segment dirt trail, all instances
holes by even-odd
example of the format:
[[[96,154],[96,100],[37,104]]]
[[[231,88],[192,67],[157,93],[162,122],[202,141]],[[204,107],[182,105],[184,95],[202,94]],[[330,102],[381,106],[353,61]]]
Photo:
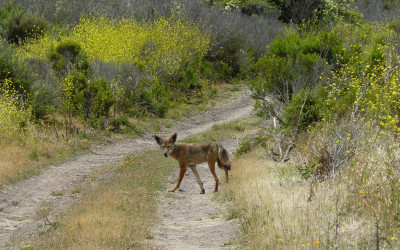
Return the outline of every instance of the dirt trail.
[[[145,148],[157,148],[150,134],[140,138],[123,140],[115,143],[95,148],[92,153],[79,156],[75,159],[57,166],[52,166],[45,170],[40,175],[19,182],[0,190],[0,247],[12,249],[20,247],[18,243],[21,239],[28,240],[38,236],[38,228],[44,222],[35,218],[40,206],[44,204],[51,208],[51,217],[55,218],[68,208],[71,203],[77,196],[75,190],[81,187],[84,179],[90,177],[91,172],[95,169],[108,164],[112,164],[121,161],[127,154],[139,152]],[[235,234],[236,226],[234,222],[226,222],[220,217],[221,207],[211,200],[213,180],[208,170],[204,165],[199,165],[198,169],[206,189],[206,195],[198,195],[199,189],[191,173],[185,177],[181,187],[187,192],[175,192],[170,199],[164,197],[160,211],[165,219],[162,224],[154,233],[155,237],[154,242],[159,248],[176,249],[216,248],[222,243],[229,241],[229,238]],[[201,114],[190,117],[164,133],[168,134],[174,131],[178,132],[179,140],[208,130],[215,124],[224,123],[250,116],[252,112],[252,102],[249,92],[245,91],[239,98],[228,100],[222,106]],[[230,153],[237,142],[233,140],[228,140],[224,144]],[[205,236],[205,232],[212,233],[212,238]],[[221,174],[221,183],[225,181]],[[175,230],[176,234],[170,234]]]
[[[229,249],[229,242],[236,236],[238,228],[238,224],[236,220],[226,220],[224,213],[226,209],[220,204],[212,200],[214,196],[213,193],[215,182],[209,170],[208,165],[205,163],[197,166],[200,177],[204,184],[206,194],[200,194],[200,189],[193,174],[189,168],[181,184],[181,188],[173,193],[163,193],[161,205],[159,209],[159,217],[163,219],[152,232],[154,239],[149,243],[157,249],[192,249],[220,249],[218,248]],[[236,138],[222,141],[223,146],[230,152],[233,152],[238,142]],[[218,169],[217,174],[220,180],[219,189],[223,188],[226,182],[225,177],[222,171]],[[178,169],[175,174],[171,179],[171,187],[174,185],[178,174]]]

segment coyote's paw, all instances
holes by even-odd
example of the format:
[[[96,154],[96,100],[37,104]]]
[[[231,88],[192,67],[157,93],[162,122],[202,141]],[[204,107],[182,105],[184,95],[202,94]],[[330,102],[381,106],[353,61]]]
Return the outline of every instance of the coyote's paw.
[[[202,189],[200,193],[201,194],[205,194],[205,189]]]
[[[174,192],[176,190],[172,189],[169,189],[166,191],[170,192]]]

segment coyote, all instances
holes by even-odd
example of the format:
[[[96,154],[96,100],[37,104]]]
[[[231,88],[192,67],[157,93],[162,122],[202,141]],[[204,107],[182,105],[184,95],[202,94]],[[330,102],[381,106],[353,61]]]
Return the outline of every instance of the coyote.
[[[163,152],[165,157],[171,156],[178,161],[180,168],[180,173],[174,188],[167,191],[173,192],[180,187],[180,185],[188,166],[190,167],[201,189],[201,194],[206,193],[196,167],[196,165],[207,161],[211,172],[215,180],[215,187],[214,192],[218,192],[218,186],[219,180],[215,171],[215,163],[217,162],[218,166],[225,171],[226,180],[228,183],[228,171],[231,167],[227,152],[220,143],[214,142],[207,142],[196,144],[180,144],[176,143],[177,135],[175,132],[169,139],[163,139],[156,135],[153,136]]]

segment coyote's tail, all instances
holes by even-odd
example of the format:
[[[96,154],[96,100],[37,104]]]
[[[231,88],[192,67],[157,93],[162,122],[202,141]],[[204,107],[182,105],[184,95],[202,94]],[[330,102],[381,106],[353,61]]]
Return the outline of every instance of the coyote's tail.
[[[228,154],[227,150],[221,145],[218,145],[218,154],[219,158],[217,162],[219,167],[222,168],[227,168],[225,169],[229,170],[231,169],[231,165]]]

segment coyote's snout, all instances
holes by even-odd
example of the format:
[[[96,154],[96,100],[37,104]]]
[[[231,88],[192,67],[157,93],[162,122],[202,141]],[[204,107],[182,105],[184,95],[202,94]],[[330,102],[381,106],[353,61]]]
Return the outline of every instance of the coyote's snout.
[[[207,162],[211,172],[215,180],[215,187],[214,192],[218,192],[218,186],[219,180],[215,171],[215,163],[217,163],[219,168],[223,169],[225,172],[226,180],[228,183],[228,170],[230,170],[231,166],[227,152],[220,143],[214,142],[208,142],[196,144],[180,144],[176,143],[177,134],[175,133],[168,139],[163,139],[156,135],[153,136],[163,152],[165,157],[171,156],[178,161],[180,168],[180,172],[175,187],[167,191],[173,192],[180,187],[180,185],[188,166],[190,167],[200,187],[202,194],[206,193],[196,167],[196,164]]]

